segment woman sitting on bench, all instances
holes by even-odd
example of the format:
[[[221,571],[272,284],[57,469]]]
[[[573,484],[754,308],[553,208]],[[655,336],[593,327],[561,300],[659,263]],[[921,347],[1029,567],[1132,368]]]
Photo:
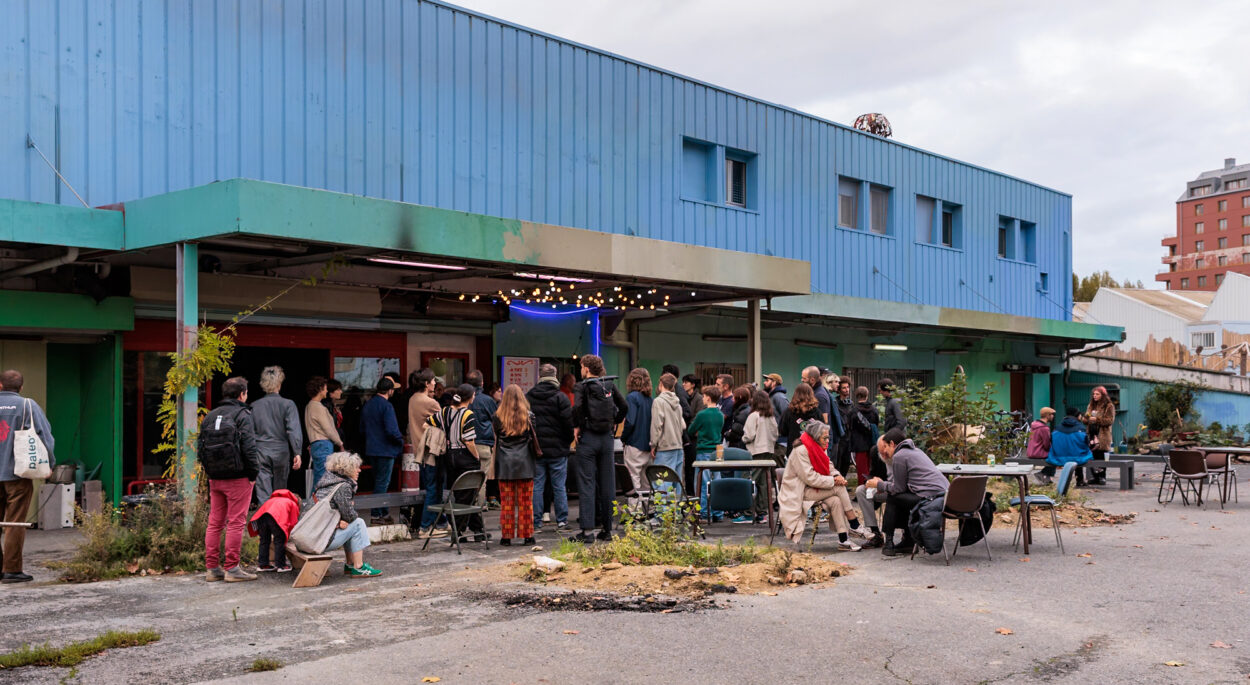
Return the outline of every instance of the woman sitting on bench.
[[[369,577],[381,575],[380,571],[363,562],[363,549],[371,545],[365,521],[356,513],[353,502],[362,461],[358,455],[347,452],[335,452],[326,458],[326,473],[317,484],[315,495],[318,501],[333,494],[330,505],[341,517],[337,529],[331,538],[325,552],[344,547],[346,559],[344,574],[353,577]]]

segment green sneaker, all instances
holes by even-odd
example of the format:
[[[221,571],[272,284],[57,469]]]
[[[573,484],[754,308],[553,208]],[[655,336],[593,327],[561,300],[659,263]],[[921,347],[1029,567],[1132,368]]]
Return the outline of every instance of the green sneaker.
[[[374,568],[365,563],[359,568],[347,567],[346,574],[351,577],[356,578],[372,577],[381,575],[381,571]]]

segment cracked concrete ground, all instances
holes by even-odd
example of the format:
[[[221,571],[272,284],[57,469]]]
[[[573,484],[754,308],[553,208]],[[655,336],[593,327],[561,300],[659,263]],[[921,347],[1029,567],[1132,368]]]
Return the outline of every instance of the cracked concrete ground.
[[[164,638],[152,646],[108,652],[78,667],[82,683],[237,681],[412,683],[434,675],[444,683],[633,683],[638,682],[751,683],[847,680],[858,683],[1244,683],[1250,671],[1246,535],[1250,534],[1250,503],[1219,509],[1156,505],[1148,478],[1136,490],[1093,492],[1093,502],[1114,513],[1139,512],[1136,524],[1064,530],[1067,555],[1060,555],[1048,530],[1041,530],[1027,562],[1011,550],[1011,530],[998,526],[990,532],[993,562],[980,547],[961,550],[949,568],[940,557],[886,559],[875,551],[835,555],[858,570],[832,587],[792,589],[774,596],[738,596],[718,601],[725,609],[673,614],[546,612],[513,609],[465,596],[481,584],[464,570],[523,556],[517,548],[470,546],[461,558],[441,547],[421,554],[415,542],[373,547],[367,555],[387,575],[370,581],[333,577],[317,589],[291,590],[288,576],[235,585],[207,584],[191,576],[137,578],[97,584],[2,586],[0,649],[10,650],[24,641],[58,643],[92,636],[108,628],[156,628]],[[68,669],[30,668],[0,673],[0,683],[56,683]],[[257,656],[280,659],[288,665],[274,673],[250,674],[245,670]],[[741,541],[752,526],[714,526],[710,537]],[[832,554],[835,538],[822,532],[814,552]],[[538,542],[550,547],[556,536],[548,531]],[[1217,640],[1233,648],[1211,648]]]

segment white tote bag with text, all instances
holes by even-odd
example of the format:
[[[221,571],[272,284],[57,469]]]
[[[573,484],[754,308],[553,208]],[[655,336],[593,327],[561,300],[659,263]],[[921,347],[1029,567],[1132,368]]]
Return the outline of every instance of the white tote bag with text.
[[[22,427],[14,433],[13,451],[14,455],[14,472],[17,477],[31,480],[48,479],[51,475],[51,471],[49,455],[46,447],[37,434],[34,425],[33,417],[30,407],[30,400],[27,398],[23,414]],[[28,418],[30,425],[27,427]]]

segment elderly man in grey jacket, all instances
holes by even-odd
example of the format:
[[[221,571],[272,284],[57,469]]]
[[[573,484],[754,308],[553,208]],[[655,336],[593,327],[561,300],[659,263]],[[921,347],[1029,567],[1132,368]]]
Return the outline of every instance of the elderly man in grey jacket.
[[[20,395],[24,382],[22,374],[14,369],[0,373],[0,509],[5,523],[25,523],[33,492],[33,481],[17,476],[14,471],[14,433],[19,430],[33,428],[47,450],[50,465],[55,466],[53,454],[54,440],[49,422],[38,404]],[[0,526],[0,564],[4,570],[1,581],[6,584],[32,581],[33,577],[23,572],[23,550],[26,528],[21,526],[13,527]]]
[[[300,469],[303,435],[295,402],[279,395],[285,376],[281,366],[268,366],[261,372],[260,385],[265,395],[251,404],[256,436],[256,443],[261,456],[258,473],[253,491],[254,503],[258,506],[266,501],[275,489],[286,489],[291,468]]]
[[[877,441],[878,454],[890,468],[890,479],[870,478],[864,484],[869,489],[876,489],[876,497],[885,496],[886,508],[881,527],[884,539],[882,553],[886,556],[896,556],[913,546],[906,529],[911,510],[922,501],[945,494],[949,485],[947,477],[940,472],[929,456],[915,446],[912,440],[906,439],[902,428],[895,427],[885,432]],[[893,542],[893,531],[899,527],[904,529],[903,542],[896,548]]]

